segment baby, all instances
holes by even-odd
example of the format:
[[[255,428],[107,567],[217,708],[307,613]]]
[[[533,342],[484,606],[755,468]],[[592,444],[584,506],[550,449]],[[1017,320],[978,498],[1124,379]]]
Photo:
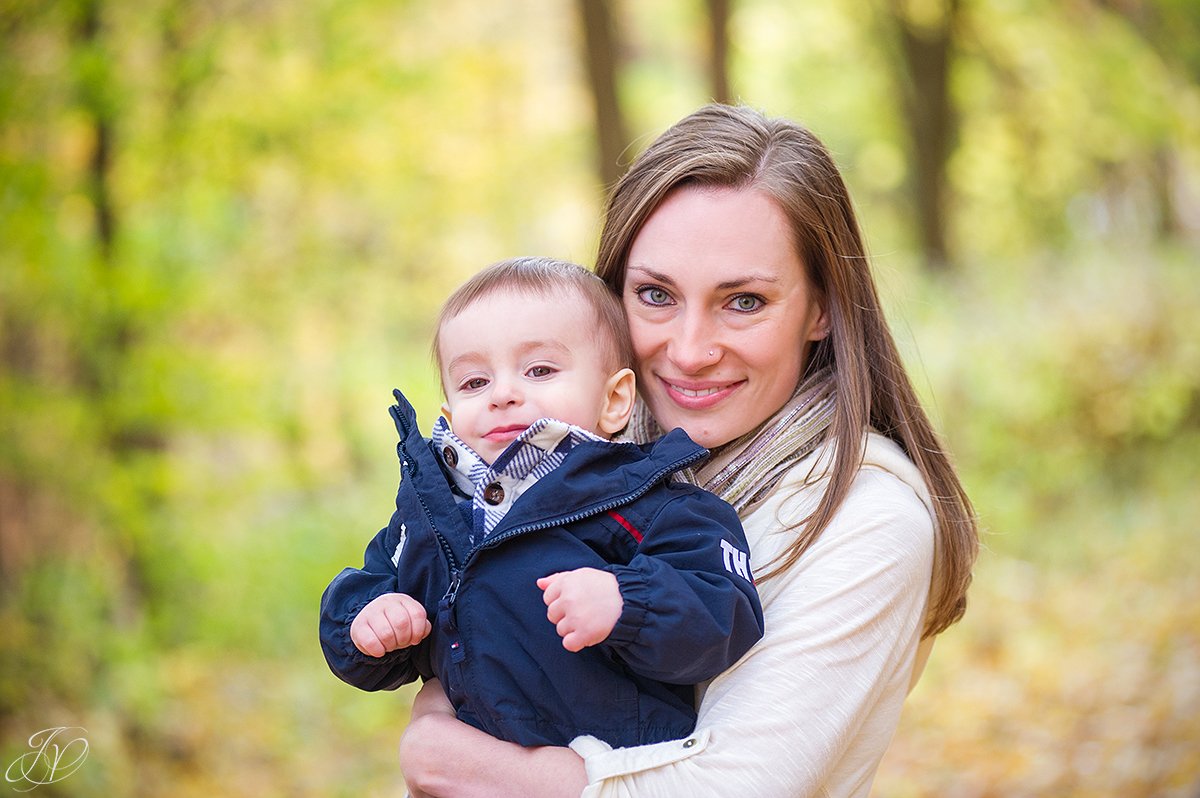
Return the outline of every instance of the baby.
[[[459,719],[500,738],[526,745],[565,745],[579,735],[592,735],[618,748],[685,737],[695,725],[693,684],[713,678],[742,656],[763,635],[762,612],[749,570],[746,539],[734,510],[711,494],[670,478],[708,455],[679,429],[646,446],[610,440],[627,425],[636,394],[627,324],[619,301],[596,276],[576,265],[543,258],[521,258],[494,264],[457,289],[440,313],[434,345],[446,402],[429,441],[420,435],[413,409],[398,390],[392,412],[400,437],[401,480],[393,516],[366,549],[363,568],[342,570],[322,596],[320,632],[325,658],[338,677],[365,690],[392,689],[418,678],[439,678]]]

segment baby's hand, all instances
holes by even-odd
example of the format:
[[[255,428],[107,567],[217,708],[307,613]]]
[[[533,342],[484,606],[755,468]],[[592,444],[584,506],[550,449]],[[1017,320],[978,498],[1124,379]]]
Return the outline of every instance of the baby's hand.
[[[556,627],[566,649],[575,652],[604,641],[612,631],[620,617],[623,603],[616,577],[611,573],[591,568],[582,568],[571,571],[554,573],[538,580],[537,585],[543,592],[543,599],[548,608],[547,617]]]
[[[351,624],[350,636],[356,647],[364,654],[374,657],[381,657],[388,652],[415,645],[431,633],[431,625],[422,604],[406,594],[398,593],[388,593],[377,597],[362,609]]]

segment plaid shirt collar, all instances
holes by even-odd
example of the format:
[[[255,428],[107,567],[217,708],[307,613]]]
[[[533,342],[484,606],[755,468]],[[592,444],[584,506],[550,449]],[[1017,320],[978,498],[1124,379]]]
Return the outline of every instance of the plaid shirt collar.
[[[463,495],[471,497],[474,531],[485,537],[493,531],[520,495],[562,464],[571,449],[585,441],[609,441],[579,427],[555,419],[543,418],[536,421],[516,438],[490,465],[483,461],[476,452],[453,433],[444,417],[439,417],[430,436],[435,449],[452,474],[455,486]]]

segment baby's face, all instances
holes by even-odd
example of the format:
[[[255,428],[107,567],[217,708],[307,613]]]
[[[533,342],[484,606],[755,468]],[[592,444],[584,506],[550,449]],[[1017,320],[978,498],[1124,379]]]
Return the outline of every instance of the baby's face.
[[[565,295],[544,296],[499,292],[481,298],[444,323],[439,336],[442,379],[446,395],[445,410],[455,434],[490,464],[525,429],[541,417],[555,418],[603,435],[599,425],[606,398],[607,370],[592,311],[580,297]]]

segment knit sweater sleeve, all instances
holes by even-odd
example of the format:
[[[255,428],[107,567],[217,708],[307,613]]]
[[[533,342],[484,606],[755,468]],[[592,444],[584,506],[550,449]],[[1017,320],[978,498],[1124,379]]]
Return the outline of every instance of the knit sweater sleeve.
[[[573,748],[585,758],[590,783],[582,798],[660,798],[689,794],[723,794],[731,790],[764,798],[799,798],[803,796],[867,796],[875,770],[896,727],[917,652],[932,570],[934,540],[931,514],[913,487],[885,470],[863,468],[831,525],[788,572],[760,584],[767,634],[740,662],[710,683],[702,699],[696,731],[691,739],[613,751],[589,737],[574,741]],[[782,484],[774,497],[745,521],[756,562],[767,563],[791,537],[779,529],[804,517],[824,486],[803,485],[803,474]]]

